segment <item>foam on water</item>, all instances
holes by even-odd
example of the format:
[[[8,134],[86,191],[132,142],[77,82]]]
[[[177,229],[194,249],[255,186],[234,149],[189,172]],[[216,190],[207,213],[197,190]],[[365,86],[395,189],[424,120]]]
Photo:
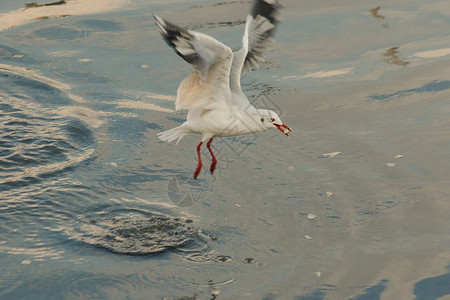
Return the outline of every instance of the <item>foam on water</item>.
[[[187,248],[197,248],[201,249],[207,247],[207,240],[200,230],[192,225],[192,220],[184,218],[174,217],[155,212],[131,210],[119,210],[117,211],[109,211],[104,214],[99,214],[88,220],[83,218],[78,224],[70,237],[84,243],[102,248],[117,254],[134,255],[146,255],[160,253],[166,251]]]

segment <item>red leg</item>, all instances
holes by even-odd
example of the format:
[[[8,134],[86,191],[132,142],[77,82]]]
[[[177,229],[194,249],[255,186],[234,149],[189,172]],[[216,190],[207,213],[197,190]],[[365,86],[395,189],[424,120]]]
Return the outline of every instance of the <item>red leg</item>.
[[[212,157],[212,162],[210,166],[210,170],[211,174],[213,174],[215,170],[217,164],[217,160],[214,154],[213,153],[211,148],[210,145],[213,140],[213,138],[212,138],[208,141],[207,146],[207,147]]]
[[[196,179],[198,176],[202,168],[202,164],[200,150],[201,146],[203,143],[204,142],[200,142],[197,147],[198,163],[198,165],[194,173],[194,178]]]

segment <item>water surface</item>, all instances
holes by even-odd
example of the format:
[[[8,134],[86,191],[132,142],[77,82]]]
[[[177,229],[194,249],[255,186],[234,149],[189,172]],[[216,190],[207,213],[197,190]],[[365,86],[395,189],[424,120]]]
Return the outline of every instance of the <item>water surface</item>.
[[[0,7],[0,253],[3,271],[0,277],[0,299],[439,299],[450,295],[449,219],[450,79],[450,4],[445,1],[350,1],[336,3],[282,0],[281,24],[276,34],[277,41],[260,70],[244,75],[243,88],[255,106],[274,109],[293,130],[290,140],[275,130],[236,138],[216,139],[213,146],[220,163],[213,177],[204,168],[198,180],[192,179],[199,136],[188,136],[177,146],[160,142],[155,134],[182,123],[186,112],[174,111],[175,92],[181,80],[191,72],[191,67],[174,54],[161,39],[153,22],[152,12],[189,28],[211,35],[234,48],[239,47],[249,1],[72,1],[23,9],[28,1],[6,1]]]

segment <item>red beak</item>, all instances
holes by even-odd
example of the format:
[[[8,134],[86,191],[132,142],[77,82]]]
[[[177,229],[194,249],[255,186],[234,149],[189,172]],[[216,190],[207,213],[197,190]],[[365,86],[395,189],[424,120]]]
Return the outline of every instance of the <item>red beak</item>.
[[[289,134],[292,130],[291,128],[284,124],[280,125],[276,124],[273,125],[277,127],[276,128],[282,132],[287,136],[289,135]]]

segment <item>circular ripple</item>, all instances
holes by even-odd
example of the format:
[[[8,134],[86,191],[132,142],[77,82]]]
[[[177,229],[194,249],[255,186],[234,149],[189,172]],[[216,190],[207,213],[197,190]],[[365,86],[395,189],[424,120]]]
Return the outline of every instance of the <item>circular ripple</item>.
[[[154,269],[154,270],[139,274],[139,284],[147,286],[156,286],[168,289],[194,287],[208,287],[212,286],[216,287],[229,285],[237,281],[240,271],[231,264],[197,264],[188,266],[182,265],[169,265]]]
[[[96,275],[86,273],[82,273],[72,277],[76,277],[70,281],[70,284],[64,284],[65,288],[63,297],[69,299],[107,299],[112,297],[118,299],[127,299],[132,291],[136,289],[138,285],[130,279],[124,276],[120,276]]]
[[[236,278],[238,271],[233,267],[228,265],[206,264],[204,265],[190,266],[182,267],[178,267],[178,270],[172,278],[171,278],[174,283],[179,286],[200,286],[204,287],[209,286],[221,286],[228,285],[234,282]]]
[[[0,125],[2,129],[0,134],[0,186],[4,191],[13,190],[20,192],[19,188],[32,184],[36,184],[72,167],[89,158],[93,151],[91,147],[95,142],[92,131],[78,119],[57,113],[72,104],[72,100],[62,91],[48,84],[33,78],[29,78],[12,72],[0,71],[0,84],[4,87],[0,94]]]
[[[63,279],[59,279],[63,288],[61,292],[60,298],[74,299],[126,299],[131,298],[141,299],[150,289],[154,294],[147,299],[162,299],[154,295],[163,295],[177,290],[183,291],[187,294],[194,290],[204,296],[204,292],[213,291],[217,288],[235,283],[240,273],[237,269],[230,265],[225,265],[203,264],[195,266],[173,265],[154,265],[150,268],[135,267],[141,271],[133,274],[109,273],[102,274],[78,273],[70,273]],[[195,299],[212,299],[201,297],[195,297]],[[148,263],[143,261],[142,266]]]
[[[232,256],[225,255],[217,253],[212,252],[208,253],[200,252],[193,252],[195,253],[190,253],[185,255],[184,258],[189,261],[198,262],[202,262],[202,263],[206,262],[219,263],[227,263],[234,262],[235,258]]]
[[[68,22],[66,19],[64,22],[60,22],[56,25],[46,25],[46,23],[38,23],[29,30],[23,29],[19,31],[12,29],[5,34],[5,38],[13,41],[17,41],[21,43],[27,42],[29,40],[44,39],[50,41],[68,41],[86,38],[98,32],[114,32],[123,30],[123,26],[118,22],[107,20],[88,19],[84,20],[81,20],[77,22]],[[36,29],[36,27],[40,26],[45,25],[41,27]]]
[[[94,152],[95,139],[87,124],[72,115],[65,113],[67,109],[73,108],[73,102],[64,89],[65,85],[43,76],[26,68],[2,65],[0,71],[0,129],[0,208],[3,220],[0,224],[0,231],[4,233],[0,246],[0,253],[5,253],[26,256],[26,262],[62,259],[65,255],[63,250],[55,245],[61,243],[60,236],[54,233],[60,231],[66,224],[74,219],[77,209],[73,204],[83,198],[88,189],[77,180],[69,176],[69,171],[73,171],[81,164],[89,160]]]
[[[34,30],[34,35],[39,38],[44,38],[48,40],[74,40],[80,38],[84,38],[92,34],[92,28],[80,23],[76,24],[67,23],[63,24],[48,26]]]

